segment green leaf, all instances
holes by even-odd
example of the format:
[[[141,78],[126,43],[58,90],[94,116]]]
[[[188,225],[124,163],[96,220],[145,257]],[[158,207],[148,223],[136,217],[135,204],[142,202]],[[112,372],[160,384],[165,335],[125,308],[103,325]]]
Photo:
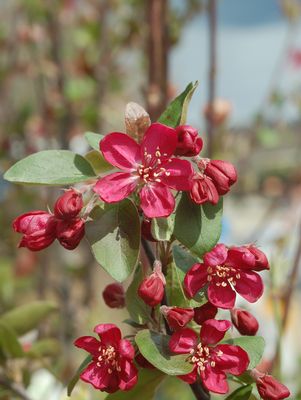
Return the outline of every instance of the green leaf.
[[[17,307],[3,314],[0,319],[0,323],[2,323],[6,325],[15,331],[18,335],[22,335],[33,329],[37,327],[39,323],[47,317],[51,313],[57,310],[57,306],[51,302],[45,301],[37,301]]]
[[[119,391],[113,394],[108,395],[105,399],[108,400],[153,400],[157,388],[165,377],[165,375],[161,372],[157,370],[141,369],[139,372],[139,377],[138,382],[131,391],[125,392]]]
[[[135,339],[139,350],[144,357],[153,365],[160,370],[168,375],[183,375],[191,372],[194,366],[186,361],[188,355],[173,355],[169,349],[168,344],[170,337],[165,335],[160,334],[149,330],[142,330],[137,333]]]
[[[69,382],[67,388],[67,395],[70,396],[71,396],[73,390],[79,379],[81,374],[89,364],[92,360],[92,356],[90,355],[88,355],[83,361],[80,365],[78,369],[72,378]]]
[[[47,339],[42,339],[32,344],[31,348],[25,353],[28,358],[39,358],[37,359],[44,357],[54,357],[60,354],[61,350],[61,346],[59,341],[55,339],[51,338],[45,338]]]
[[[87,230],[87,237],[92,249],[95,258],[104,269],[116,280],[120,282],[124,281],[133,271],[138,262],[140,243],[140,222],[138,212],[136,206],[130,200],[126,199],[124,201],[113,204],[103,204],[100,206],[96,206],[90,215],[93,221],[86,224]]]
[[[230,339],[222,341],[222,343],[224,343],[236,345],[242,347],[248,354],[250,359],[250,363],[248,367],[249,371],[250,370],[256,367],[259,363],[262,357],[264,351],[265,343],[264,338],[260,336],[242,336],[244,337],[233,338],[235,339]]]
[[[85,138],[91,147],[96,150],[99,151],[100,147],[99,146],[100,141],[104,138],[104,135],[99,134],[91,132],[86,132],[84,136],[85,136]]]
[[[105,160],[103,156],[100,152],[95,150],[92,150],[86,154],[85,157],[92,167],[96,175],[107,172],[115,168]]]
[[[250,385],[246,385],[248,386],[243,386],[237,389],[226,398],[226,400],[249,400],[252,390],[252,386]]]
[[[188,248],[192,252],[201,258],[203,254],[211,250],[216,244],[220,238],[222,226],[222,208],[223,202],[221,198],[216,206],[209,203],[200,206],[191,201],[187,194],[183,193],[176,211],[175,225],[174,234],[178,241]]]
[[[4,178],[11,182],[38,185],[68,185],[87,180],[96,176],[90,164],[84,157],[67,150],[45,150],[31,155],[19,161],[15,164],[5,173]]]
[[[166,377],[158,389],[156,393],[155,400],[170,400],[174,399],[185,400],[196,400],[191,389],[188,385],[178,378],[174,376],[166,376]]]
[[[169,217],[165,218],[153,218],[151,224],[151,231],[152,235],[156,240],[161,241],[169,241],[171,238],[174,230],[175,218],[175,214],[171,214]]]
[[[142,325],[149,321],[151,313],[151,308],[138,296],[137,291],[140,284],[143,278],[141,265],[138,266],[135,272],[133,280],[127,290],[126,295],[126,306],[129,313],[133,321],[138,324]]]
[[[169,126],[174,127],[185,124],[187,115],[188,106],[194,92],[198,85],[198,81],[194,83],[189,83],[185,90],[177,97],[174,99],[163,113],[157,121],[161,123]]]
[[[199,262],[198,260],[182,249],[178,246],[173,246],[173,253],[174,263],[171,263],[168,267],[166,279],[167,283],[166,288],[167,303],[174,306],[183,307],[197,307],[199,306],[207,301],[205,297],[202,293],[194,299],[188,299],[185,295],[183,287],[183,283],[184,279],[186,273],[194,263]]]
[[[2,322],[0,322],[0,347],[2,351],[4,356],[8,357],[17,358],[23,357],[24,353],[21,345],[18,340],[18,338],[15,332],[11,327],[7,325]]]

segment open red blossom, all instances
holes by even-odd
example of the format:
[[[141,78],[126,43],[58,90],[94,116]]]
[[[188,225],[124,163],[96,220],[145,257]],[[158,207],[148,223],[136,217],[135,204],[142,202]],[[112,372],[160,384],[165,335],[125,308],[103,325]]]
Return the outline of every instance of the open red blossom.
[[[37,210],[18,216],[13,222],[13,228],[16,232],[24,234],[19,244],[19,247],[26,247],[32,251],[38,251],[43,249],[49,246],[55,240],[56,236],[56,222],[55,218],[51,214],[44,211]]]
[[[59,197],[56,202],[54,208],[54,214],[57,218],[68,219],[74,218],[78,216],[83,206],[83,201],[81,193],[73,189],[69,189],[64,192],[64,194]]]
[[[199,170],[198,172],[194,174],[190,196],[193,201],[197,204],[202,204],[206,202],[209,202],[213,204],[217,204],[219,197],[229,192],[230,188],[237,180],[237,173],[235,168],[231,163],[221,160],[202,159],[197,162]]]
[[[253,254],[243,246],[229,249],[223,244],[218,244],[209,252],[204,255],[203,259],[203,263],[194,264],[185,276],[184,283],[187,295],[192,298],[206,285],[208,285],[208,298],[209,302],[219,308],[230,309],[234,307],[237,292],[248,301],[252,303],[258,300],[261,296],[263,292],[263,283],[261,278],[254,270],[256,262]]]
[[[90,353],[93,357],[91,362],[79,377],[84,381],[89,383],[97,389],[110,393],[113,393],[120,389],[124,391],[129,390],[137,383],[138,373],[136,368],[133,362],[135,354],[135,350],[131,342],[121,337],[121,332],[117,326],[113,324],[101,324],[94,327],[94,332],[100,336],[100,341],[91,336],[84,336],[79,338],[74,342],[75,346],[83,349]]]
[[[190,162],[173,157],[177,144],[177,133],[174,129],[159,123],[155,123],[150,125],[145,134],[140,145],[126,134],[117,132],[109,134],[100,142],[100,149],[108,162],[122,171],[120,172],[112,173],[100,179],[94,187],[94,191],[100,196],[103,201],[110,203],[118,202],[127,197],[136,190],[138,190],[141,203],[140,205],[144,213],[148,218],[159,217],[165,217],[169,215],[173,212],[175,205],[175,201],[171,189],[188,191],[191,187],[191,180],[193,173],[193,169]]]
[[[194,367],[192,371],[188,374],[179,376],[179,378],[189,384],[195,383],[199,375],[203,384],[209,391],[222,394],[227,393],[229,389],[226,374],[239,375],[246,371],[249,364],[249,358],[247,353],[239,346],[224,344],[216,344],[222,340],[227,330],[231,327],[231,323],[226,320],[219,320],[211,319],[204,322],[200,331],[200,341],[195,331],[189,328],[184,328],[174,333],[171,337],[169,344],[170,350],[177,354],[189,354],[188,360]]]

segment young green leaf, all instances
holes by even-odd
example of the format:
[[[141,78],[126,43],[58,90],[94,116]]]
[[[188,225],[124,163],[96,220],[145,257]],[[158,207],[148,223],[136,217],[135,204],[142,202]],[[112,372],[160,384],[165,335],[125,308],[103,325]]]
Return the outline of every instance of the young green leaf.
[[[99,144],[100,142],[104,137],[104,135],[99,134],[91,132],[86,132],[84,136],[90,146],[94,149],[98,151],[100,150]]]
[[[92,360],[92,356],[90,355],[88,355],[83,361],[80,365],[78,369],[72,378],[69,382],[67,388],[67,395],[70,397],[74,388],[77,383],[79,379],[81,374],[84,370],[89,364]]]
[[[151,224],[151,231],[152,235],[156,240],[161,241],[169,241],[171,238],[174,230],[175,218],[175,214],[171,214],[169,217],[163,218],[153,218]]]
[[[18,338],[14,330],[9,326],[2,322],[0,322],[0,348],[3,355],[9,358],[18,358],[23,357],[24,354],[22,348],[21,344],[19,343]]]
[[[243,386],[237,389],[228,396],[227,396],[226,400],[249,400],[252,392],[252,386],[250,385],[246,385],[248,386]]]
[[[0,323],[2,323],[12,329],[20,336],[37,327],[39,323],[43,320],[53,312],[57,310],[57,306],[51,302],[45,301],[35,301],[18,307],[11,310],[3,314],[0,319]]]
[[[139,371],[139,376],[138,383],[130,391],[126,392],[119,391],[113,394],[108,395],[105,399],[108,400],[153,400],[155,395],[156,390],[164,378],[165,376],[161,371],[155,370],[143,369]]]
[[[138,261],[140,245],[140,222],[138,212],[136,206],[130,200],[126,199],[120,203],[110,204],[103,204],[95,207],[91,214],[92,221],[86,224],[87,238],[91,246],[95,258],[102,267],[116,280],[120,282],[124,281],[133,271]]]
[[[222,218],[223,202],[221,198],[216,206],[209,203],[207,203],[201,206],[194,203],[185,192],[183,194],[176,210],[175,225],[174,234],[178,241],[188,248],[192,252],[201,258],[203,254],[211,250],[216,244],[220,238],[222,226]]]
[[[15,164],[5,173],[4,178],[11,182],[36,185],[69,185],[87,180],[96,176],[89,162],[82,156],[67,150],[46,150],[35,153],[19,161]]]
[[[168,345],[169,340],[169,336],[164,335],[148,330],[140,330],[137,334],[135,338],[136,343],[142,355],[153,365],[158,369],[168,375],[183,375],[188,373],[192,371],[193,367],[194,366],[186,361],[188,355],[173,355],[170,351]]]
[[[138,265],[134,275],[133,280],[127,290],[126,295],[126,306],[129,313],[133,321],[138,324],[142,325],[149,321],[151,313],[151,308],[139,297],[137,293],[139,285],[143,278],[141,265]]]
[[[186,122],[188,107],[193,94],[198,85],[198,81],[194,83],[189,83],[185,90],[177,97],[173,100],[167,108],[159,118],[158,122],[169,126],[174,127],[185,124]]]
[[[92,167],[96,175],[107,172],[115,168],[105,160],[103,156],[100,152],[95,150],[92,150],[86,154],[85,157]]]
[[[241,347],[248,353],[250,360],[250,362],[248,368],[250,370],[256,367],[259,363],[262,357],[264,349],[265,343],[263,337],[259,336],[242,336],[244,337],[239,337],[237,338],[224,340],[222,343],[224,343],[236,345]]]

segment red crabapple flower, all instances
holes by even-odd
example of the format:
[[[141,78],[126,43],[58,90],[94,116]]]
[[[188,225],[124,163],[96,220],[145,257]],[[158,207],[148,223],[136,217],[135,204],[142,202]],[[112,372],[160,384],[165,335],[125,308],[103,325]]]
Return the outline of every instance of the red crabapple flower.
[[[218,244],[209,252],[204,255],[203,259],[203,263],[197,263],[193,265],[184,278],[184,284],[187,295],[192,298],[205,286],[208,285],[208,299],[214,306],[225,309],[230,309],[234,307],[237,292],[249,302],[253,303],[259,299],[263,292],[263,283],[261,278],[254,270],[256,267],[256,259],[253,253],[245,246],[228,248],[223,244]]]
[[[191,181],[193,174],[193,169],[189,161],[173,157],[175,151],[177,146],[177,134],[175,129],[169,127],[159,123],[153,123],[148,128],[140,144],[126,134],[118,132],[110,133],[101,140],[100,147],[104,157],[109,163],[122,171],[110,174],[100,179],[94,187],[94,191],[98,194],[103,201],[110,203],[118,202],[126,198],[136,190],[138,191],[141,203],[140,205],[144,213],[148,218],[161,217],[165,217],[169,215],[173,212],[175,205],[175,200],[170,189],[189,191],[191,187]]]
[[[239,346],[224,344],[217,344],[224,336],[226,332],[231,326],[231,322],[226,320],[222,320],[208,319],[202,326],[200,332],[200,342],[199,342],[197,333],[193,330],[189,328],[184,328],[174,333],[171,337],[169,344],[170,349],[173,353],[180,354],[189,354],[187,361],[195,366],[189,374],[179,376],[179,378],[189,384],[195,383],[199,375],[204,386],[211,392],[223,394],[228,392],[229,388],[226,379],[226,374],[239,375],[246,371],[249,364],[249,358],[247,353]]]
[[[137,370],[133,363],[135,352],[134,348],[130,341],[121,338],[121,332],[117,326],[113,324],[101,324],[94,327],[94,332],[98,334],[100,339],[98,341],[95,337],[89,336],[84,336],[79,338],[74,342],[75,346],[84,349],[92,355],[92,360],[85,370],[81,373],[80,378],[84,381],[93,385],[97,390],[113,393],[120,389],[124,391],[130,390],[137,382],[138,374]]]

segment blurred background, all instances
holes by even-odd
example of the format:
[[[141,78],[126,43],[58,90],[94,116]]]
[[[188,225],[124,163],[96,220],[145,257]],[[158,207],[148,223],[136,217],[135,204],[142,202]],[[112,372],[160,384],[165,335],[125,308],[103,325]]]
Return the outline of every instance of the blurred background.
[[[267,345],[261,370],[270,371],[293,390],[292,399],[301,399],[300,282],[298,275],[301,253],[301,1],[295,0],[145,0],[1,0],[0,5],[1,16],[0,37],[0,166],[2,174],[13,163],[31,153],[49,148],[68,148],[81,154],[89,150],[83,136],[86,131],[105,133],[124,129],[124,111],[126,103],[134,101],[143,105],[155,121],[171,99],[181,92],[190,81],[199,80],[199,86],[192,100],[187,122],[198,129],[205,142],[208,157],[225,159],[236,165],[240,179],[225,200],[223,239],[228,245],[254,242],[268,253],[272,268],[265,278],[266,288],[264,297],[252,307],[261,324],[259,333],[265,337]],[[12,232],[11,222],[17,215],[35,209],[51,208],[58,191],[43,188],[19,187],[0,180],[1,221],[0,268],[0,314],[35,300],[48,300],[58,304],[58,310],[21,339],[26,358],[8,361],[8,376],[21,388],[26,388],[30,400],[59,400],[67,398],[65,386],[83,358],[83,353],[73,348],[72,341],[80,335],[89,334],[96,323],[119,321],[124,334],[130,330],[122,321],[128,316],[123,310],[110,310],[103,303],[102,290],[111,280],[93,260],[87,244],[83,243],[72,253],[55,244],[40,253],[32,253],[25,249],[17,249],[18,236]],[[172,385],[164,384],[157,393],[157,400],[176,398],[193,399],[189,388],[172,377]],[[106,396],[79,382],[71,397],[76,400],[101,399]],[[21,394],[13,394],[0,383],[0,399],[22,398]]]

